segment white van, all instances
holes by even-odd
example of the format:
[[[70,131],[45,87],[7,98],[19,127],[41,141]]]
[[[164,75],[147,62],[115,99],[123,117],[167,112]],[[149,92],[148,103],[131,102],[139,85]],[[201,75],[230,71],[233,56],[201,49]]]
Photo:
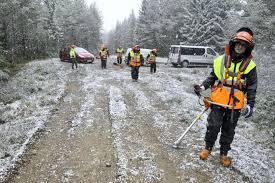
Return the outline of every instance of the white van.
[[[200,46],[196,46],[176,45],[171,45],[168,59],[168,63],[170,63],[174,66],[188,67],[189,66],[197,66],[208,65],[212,66],[214,58],[215,58],[220,55],[211,48],[212,47]]]
[[[142,65],[146,65],[146,58],[149,53],[150,53],[151,49],[148,49],[140,48],[140,53],[143,55],[145,63],[142,63]],[[133,48],[128,48],[125,54],[125,59],[124,60],[127,65],[128,65],[127,60],[127,59],[129,53],[132,49]]]

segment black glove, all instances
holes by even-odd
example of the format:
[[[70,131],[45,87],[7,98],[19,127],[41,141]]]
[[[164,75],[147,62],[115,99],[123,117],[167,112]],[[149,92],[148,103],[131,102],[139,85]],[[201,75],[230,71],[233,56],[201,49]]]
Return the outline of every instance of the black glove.
[[[201,95],[202,89],[200,85],[194,85],[194,91],[196,95],[200,97]]]
[[[248,118],[252,116],[253,112],[253,108],[251,107],[249,106],[251,105],[247,105],[245,109],[243,110],[242,115],[243,116],[246,118]]]

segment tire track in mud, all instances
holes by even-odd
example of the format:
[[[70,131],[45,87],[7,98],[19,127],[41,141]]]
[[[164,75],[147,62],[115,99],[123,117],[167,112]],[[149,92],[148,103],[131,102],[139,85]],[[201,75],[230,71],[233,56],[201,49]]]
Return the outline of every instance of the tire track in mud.
[[[86,94],[90,95],[84,100],[88,103],[88,107],[83,109],[90,111],[80,118],[81,124],[78,126],[74,126],[73,134],[69,129],[70,136],[74,136],[73,140],[76,141],[76,150],[71,153],[71,157],[69,159],[67,167],[77,167],[77,170],[72,171],[78,174],[77,178],[72,178],[73,182],[112,182],[116,180],[116,172],[117,174],[116,165],[117,161],[115,155],[117,154],[114,152],[111,127],[111,122],[109,118],[107,90],[103,87],[93,86],[86,89],[92,91]],[[93,104],[90,102],[94,100]]]
[[[139,112],[137,116],[139,116],[138,121],[142,122],[140,129],[143,129],[143,135],[147,137],[148,145],[153,147],[154,151],[159,154],[157,161],[163,168],[166,173],[163,178],[161,182],[184,182],[188,181],[190,176],[189,172],[182,171],[180,167],[181,158],[171,157],[171,151],[173,151],[169,142],[169,133],[167,137],[167,130],[171,128],[172,124],[160,122],[163,121],[175,120],[174,117],[168,118],[169,115],[165,115],[169,110],[169,106],[164,103],[158,96],[154,91],[148,88],[144,87],[146,84],[141,82],[137,84],[138,91],[135,91],[133,83],[127,87],[132,93],[132,98],[135,99],[137,111]],[[144,105],[147,107],[142,107]]]
[[[181,174],[177,170],[172,162],[167,158],[168,156],[164,150],[162,149],[156,135],[155,137],[154,129],[148,127],[147,123],[153,119],[149,117],[142,111],[138,107],[137,102],[132,91],[128,89],[123,86],[123,99],[127,107],[128,114],[123,123],[125,123],[124,126],[119,133],[120,133],[120,138],[123,142],[124,158],[126,158],[127,162],[125,166],[127,166],[126,171],[127,175],[122,178],[123,181],[128,182],[181,182],[180,178]]]
[[[86,104],[85,100],[89,100],[92,98],[87,98],[86,94],[81,83],[75,79],[79,77],[73,74],[70,77],[74,79],[68,81],[65,92],[66,96],[60,100],[60,103],[56,106],[56,110],[46,124],[45,130],[41,132],[34,143],[30,145],[22,159],[15,174],[8,179],[7,182],[95,182],[111,182],[115,180],[116,172],[116,161],[114,155],[111,134],[111,125],[108,114],[108,98],[103,94],[107,92],[102,88],[98,88],[93,94],[103,93],[94,101],[97,108],[91,109],[93,106],[88,102],[91,107],[82,105]],[[73,125],[77,118],[81,118],[77,120],[84,120],[81,124]],[[81,112],[82,108],[93,111],[90,113]],[[73,134],[70,130],[74,127]],[[86,75],[82,73],[80,77]],[[83,119],[81,114],[85,114]],[[92,117],[92,121],[87,121],[91,119]]]

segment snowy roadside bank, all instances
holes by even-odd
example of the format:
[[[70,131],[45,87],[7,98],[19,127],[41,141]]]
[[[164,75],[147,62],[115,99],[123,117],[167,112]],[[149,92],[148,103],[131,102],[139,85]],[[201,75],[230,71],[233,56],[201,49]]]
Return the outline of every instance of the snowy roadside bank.
[[[1,115],[0,118],[1,122],[0,129],[0,180],[3,179],[8,170],[13,168],[16,162],[24,151],[26,147],[31,141],[36,132],[43,128],[43,127],[55,105],[62,96],[63,94],[66,77],[66,73],[63,65],[58,62],[56,58],[51,60],[39,61],[28,63],[21,72],[20,72],[9,81],[7,85],[10,87],[7,91],[13,91],[12,95],[17,97],[14,101],[10,99],[8,104],[0,103],[0,111]],[[1,88],[1,91],[5,92],[5,88]]]

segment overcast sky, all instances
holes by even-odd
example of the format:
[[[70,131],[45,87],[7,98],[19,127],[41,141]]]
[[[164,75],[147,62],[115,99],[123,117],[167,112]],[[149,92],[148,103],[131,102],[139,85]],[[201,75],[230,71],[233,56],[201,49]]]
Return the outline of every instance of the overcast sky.
[[[136,15],[137,15],[140,8],[142,0],[86,0],[86,1],[89,6],[92,2],[96,2],[97,7],[98,7],[101,12],[102,17],[103,15],[104,26],[103,24],[104,31],[108,31],[115,27],[117,21],[121,21],[128,17],[133,9]]]

